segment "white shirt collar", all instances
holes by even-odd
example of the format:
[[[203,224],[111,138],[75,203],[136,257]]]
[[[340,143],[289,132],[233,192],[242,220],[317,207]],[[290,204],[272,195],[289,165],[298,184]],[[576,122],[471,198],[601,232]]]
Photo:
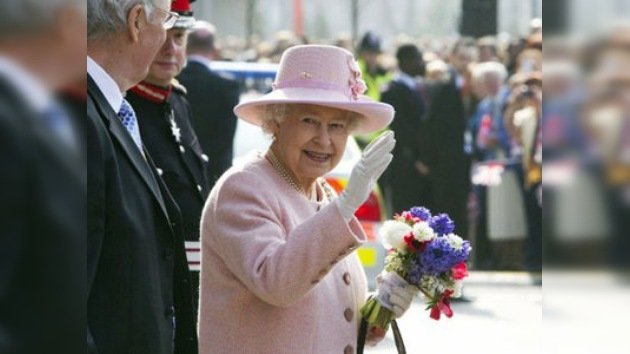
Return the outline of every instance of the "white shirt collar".
[[[111,107],[116,113],[119,112],[123,101],[123,95],[121,92],[120,88],[113,79],[101,66],[88,56],[87,59],[87,71],[103,94]]]
[[[415,90],[417,88],[421,81],[420,81],[401,71],[399,71],[395,76],[395,80],[405,85],[411,89],[411,90]]]
[[[0,76],[6,78],[13,87],[17,90],[19,95],[24,98],[27,104],[37,112],[42,112],[49,108],[53,101],[52,95],[44,86],[41,82],[30,73],[25,70],[20,64],[8,58],[0,56]]]

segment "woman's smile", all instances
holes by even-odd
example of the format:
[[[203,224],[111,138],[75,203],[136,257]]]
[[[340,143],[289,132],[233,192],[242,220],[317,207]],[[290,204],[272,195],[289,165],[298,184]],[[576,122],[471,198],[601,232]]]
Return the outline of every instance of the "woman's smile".
[[[320,153],[310,150],[303,150],[303,154],[310,160],[314,162],[319,164],[328,163],[330,159],[331,159],[333,155],[329,153]]]

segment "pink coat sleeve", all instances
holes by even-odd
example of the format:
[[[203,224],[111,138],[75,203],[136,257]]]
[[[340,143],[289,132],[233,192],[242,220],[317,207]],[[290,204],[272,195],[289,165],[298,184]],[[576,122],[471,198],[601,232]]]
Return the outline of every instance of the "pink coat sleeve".
[[[227,179],[213,201],[211,201],[202,225],[203,240],[218,254],[229,269],[249,290],[262,300],[275,306],[287,307],[299,300],[323,278],[334,265],[353,251],[367,238],[356,219],[346,224],[335,203],[330,203],[319,211],[300,221],[299,213],[291,211],[294,201],[288,200],[286,204],[273,189],[262,188],[245,174]]]

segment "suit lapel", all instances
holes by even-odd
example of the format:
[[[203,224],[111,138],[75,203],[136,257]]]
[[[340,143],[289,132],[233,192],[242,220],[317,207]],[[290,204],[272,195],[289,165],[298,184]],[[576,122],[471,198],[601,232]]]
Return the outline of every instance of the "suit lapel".
[[[50,157],[56,160],[61,165],[65,167],[69,173],[76,177],[76,181],[81,184],[82,188],[86,186],[86,180],[85,175],[78,166],[79,164],[79,157],[77,153],[64,145],[43,122],[38,113],[29,108],[26,102],[4,81],[0,81],[0,91],[4,95],[9,96],[9,100],[15,103],[14,107],[18,110],[17,115],[26,122],[34,134],[39,138],[38,142],[42,143],[46,147],[44,151],[48,153]]]
[[[89,80],[88,85],[88,92],[90,96],[94,100],[96,108],[98,109],[105,124],[108,128],[111,134],[113,140],[118,142],[127,157],[154,196],[168,221],[169,215],[165,206],[162,194],[160,192],[159,187],[154,175],[151,170],[149,165],[142,154],[137,147],[130,135],[120,121],[117,115],[111,108],[109,104],[91,77],[88,76]],[[147,154],[146,148],[144,151]]]

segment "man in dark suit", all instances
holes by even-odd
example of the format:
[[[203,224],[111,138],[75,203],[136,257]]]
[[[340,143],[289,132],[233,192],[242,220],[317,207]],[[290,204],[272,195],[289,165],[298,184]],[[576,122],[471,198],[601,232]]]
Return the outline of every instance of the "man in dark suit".
[[[167,38],[150,67],[148,76],[140,83],[129,90],[127,98],[137,114],[143,143],[155,162],[161,176],[181,211],[187,252],[189,259],[194,305],[198,302],[200,259],[200,251],[199,238],[201,213],[210,190],[206,173],[207,157],[202,151],[196,134],[191,123],[191,112],[186,96],[186,89],[174,79],[186,62],[186,45],[187,31],[194,23],[188,0],[178,0],[172,4],[172,10],[177,12],[180,16],[174,27],[167,32]]]
[[[381,100],[392,105],[397,113],[389,128],[396,133],[397,144],[393,152],[394,157],[386,173],[385,182],[385,193],[391,204],[392,212],[397,213],[417,205],[424,205],[428,198],[427,166],[424,160],[424,119],[428,104],[426,97],[424,85],[421,79],[425,67],[421,53],[415,45],[403,45],[397,51],[396,56],[398,61],[399,71],[381,96]]]
[[[215,46],[214,27],[206,22],[198,21],[196,27],[189,35],[187,51],[188,57],[188,64],[177,79],[187,88],[188,96],[192,111],[193,125],[198,136],[203,151],[208,157],[208,173],[211,183],[211,189],[215,181],[232,165],[233,151],[233,142],[237,121],[232,109],[238,104],[240,92],[238,82],[221,76],[210,69],[210,62],[218,58],[218,52]]]
[[[467,239],[468,225],[466,210],[469,187],[469,161],[464,149],[464,139],[466,123],[464,117],[464,107],[458,90],[452,81],[441,81],[427,84],[431,104],[426,117],[424,139],[424,153],[426,164],[429,170],[428,177],[431,196],[427,206],[437,213],[447,213],[455,223],[456,227],[455,233]]]
[[[55,91],[81,77],[85,43],[80,33],[85,30],[85,8],[80,1],[32,2],[5,0],[0,3],[0,171],[0,224],[3,228],[0,232],[0,353],[84,353],[84,346],[76,341],[84,334],[85,308],[85,222],[86,180],[79,159],[80,142],[70,119],[53,97]]]
[[[151,62],[164,42],[167,29],[175,23],[176,17],[168,11],[170,2],[166,0],[153,0],[149,2],[120,0],[106,3],[98,0],[88,0],[88,101],[87,105],[88,215],[88,230],[87,275],[88,297],[87,335],[88,353],[138,353],[157,354],[197,352],[196,336],[194,328],[192,298],[179,211],[159,175],[149,153],[143,146],[135,113],[122,94],[145,77]],[[119,13],[127,14],[123,19],[117,18]],[[104,25],[115,23],[115,28]]]

